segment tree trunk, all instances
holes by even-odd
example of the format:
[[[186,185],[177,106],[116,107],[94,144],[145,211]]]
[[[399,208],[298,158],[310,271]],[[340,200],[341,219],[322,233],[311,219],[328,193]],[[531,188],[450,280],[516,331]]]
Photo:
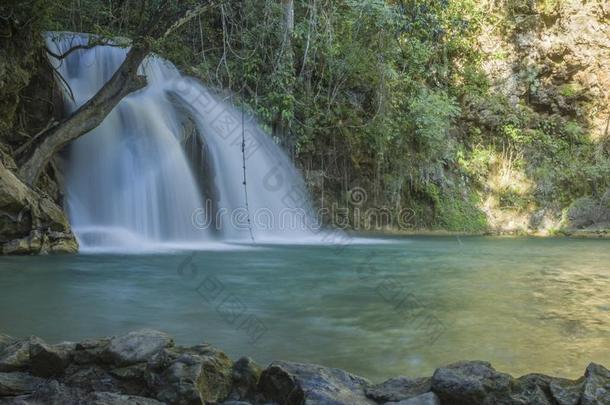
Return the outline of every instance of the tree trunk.
[[[294,4],[293,0],[282,0],[283,14],[283,21],[284,37],[285,45],[287,48],[291,47],[291,41],[294,29]]]
[[[129,94],[144,87],[146,83],[145,77],[137,76],[137,69],[150,50],[150,38],[164,39],[212,5],[212,1],[207,1],[192,9],[183,9],[179,15],[167,16],[169,1],[163,1],[158,7],[152,18],[144,28],[144,32],[139,35],[135,41],[125,60],[112,77],[91,99],[68,117],[35,136],[16,152],[16,157],[19,164],[19,175],[28,185],[34,186],[42,171],[56,153],[69,143],[100,125],[105,118],[122,99]]]
[[[119,102],[127,95],[146,86],[145,78],[137,75],[138,67],[149,51],[147,46],[132,47],[125,60],[112,77],[92,98],[67,118],[34,137],[18,151],[17,158],[19,165],[19,173],[21,177],[28,185],[33,186],[36,182],[40,174],[56,152],[60,150],[69,143],[97,127]]]
[[[282,0],[282,22],[283,38],[282,47],[280,51],[279,65],[279,69],[288,73],[289,77],[284,79],[285,88],[283,90],[288,93],[293,93],[294,67],[294,55],[292,47],[292,40],[294,32],[294,4],[293,0]],[[280,139],[285,148],[288,149],[294,159],[294,146],[293,141],[290,137],[289,126],[282,114],[281,110],[273,123],[273,135]]]

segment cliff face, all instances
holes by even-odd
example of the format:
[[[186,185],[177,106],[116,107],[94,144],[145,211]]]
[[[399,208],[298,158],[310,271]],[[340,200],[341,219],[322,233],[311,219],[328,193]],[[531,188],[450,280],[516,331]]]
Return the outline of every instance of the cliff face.
[[[0,21],[0,102],[0,254],[30,254],[77,251],[77,244],[61,206],[62,196],[52,164],[35,187],[29,187],[15,175],[17,167],[12,157],[15,151],[34,134],[46,127],[52,120],[58,117],[57,101],[52,70],[48,65],[42,45],[42,37],[37,25],[42,17],[24,7],[14,7],[9,18]]]
[[[537,113],[558,114],[567,118],[577,119],[588,127],[592,136],[597,140],[606,135],[610,115],[610,66],[610,3],[603,1],[548,0],[544,2],[530,2],[508,9],[510,25],[502,31],[493,26],[487,27],[481,38],[482,47],[488,58],[484,63],[486,72],[493,81],[494,89],[508,96],[513,104],[524,103],[532,107]]]
[[[607,219],[610,215],[610,206],[606,205],[608,184],[605,180],[610,153],[610,3],[602,0],[590,1],[566,0],[521,0],[507,3],[501,13],[501,20],[492,20],[481,33],[480,44],[484,57],[483,68],[492,85],[492,91],[506,98],[510,106],[499,112],[485,106],[476,109],[475,118],[489,127],[498,127],[515,141],[501,156],[497,156],[483,192],[482,205],[492,228],[499,231],[548,232],[554,230],[602,230],[608,228]],[[582,209],[583,199],[597,203],[596,211]],[[518,115],[522,121],[518,124],[512,124],[510,114]],[[503,203],[502,199],[508,195],[511,203]],[[562,165],[572,158],[571,166]],[[562,149],[560,154],[553,148]],[[593,180],[596,176],[603,181]]]

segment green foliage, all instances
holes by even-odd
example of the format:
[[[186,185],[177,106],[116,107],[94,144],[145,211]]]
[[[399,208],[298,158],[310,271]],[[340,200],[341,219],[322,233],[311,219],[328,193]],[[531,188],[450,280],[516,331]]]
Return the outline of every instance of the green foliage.
[[[460,111],[459,107],[454,99],[450,98],[445,92],[439,91],[431,91],[424,87],[420,92],[409,104],[410,120],[413,126],[415,134],[415,144],[417,149],[422,153],[422,157],[430,161],[447,160],[451,159],[453,155],[452,146],[449,139],[449,131],[452,126],[454,119],[459,115]]]
[[[572,98],[570,97],[575,97],[579,95],[583,92],[583,89],[581,85],[577,83],[566,83],[568,84],[564,84],[559,87],[559,92],[563,97]]]
[[[500,207],[521,209],[548,204],[565,206],[579,196],[591,194],[610,186],[609,152],[589,139],[587,121],[541,112],[527,98],[540,92],[542,66],[532,63],[521,67],[519,80],[528,89],[517,103],[490,86],[495,78],[487,77],[480,65],[487,58],[501,62],[510,56],[501,50],[488,57],[479,51],[479,35],[484,24],[501,27],[507,38],[539,21],[535,14],[540,10],[550,15],[561,6],[557,0],[522,0],[505,2],[503,14],[492,14],[476,0],[295,0],[294,33],[287,42],[281,4],[278,0],[248,0],[218,3],[168,37],[154,43],[155,51],[207,84],[248,107],[303,168],[324,171],[326,204],[343,202],[346,191],[354,185],[367,188],[378,206],[392,207],[396,212],[403,206],[414,207],[418,226],[464,231],[484,231],[487,227],[478,196],[490,192],[486,184],[498,164],[497,160],[506,150],[514,154],[512,163],[534,185],[529,195],[521,195],[510,189],[495,190]],[[45,29],[93,32],[109,36],[136,36],[159,13],[170,19],[197,1],[108,2],[100,0],[29,2],[40,6],[39,31]],[[570,99],[581,97],[582,89],[574,82],[557,87],[556,96]]]

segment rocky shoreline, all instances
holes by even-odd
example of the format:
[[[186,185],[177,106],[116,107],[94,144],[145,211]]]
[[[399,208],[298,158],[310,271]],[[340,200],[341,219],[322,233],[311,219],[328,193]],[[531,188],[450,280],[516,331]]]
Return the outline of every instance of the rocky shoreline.
[[[263,369],[247,357],[234,361],[221,351],[205,344],[188,347],[177,346],[168,334],[152,330],[139,330],[123,336],[87,340],[77,343],[67,342],[51,345],[36,337],[16,338],[0,335],[0,404],[96,404],[100,405],[207,404],[241,405],[254,404],[415,405],[442,404],[529,404],[589,405],[610,404],[610,370],[592,362],[579,380],[571,380],[530,373],[518,378],[496,371],[489,363],[480,361],[461,362],[438,368],[431,377],[413,378],[401,376],[377,385],[342,370],[310,364],[276,361]]]

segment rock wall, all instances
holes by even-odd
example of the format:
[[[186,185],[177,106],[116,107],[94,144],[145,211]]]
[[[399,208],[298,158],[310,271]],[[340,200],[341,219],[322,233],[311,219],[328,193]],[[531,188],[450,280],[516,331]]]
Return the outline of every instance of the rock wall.
[[[582,129],[597,148],[596,155],[587,158],[599,160],[601,166],[610,159],[610,3],[604,0],[517,0],[505,2],[487,1],[485,7],[497,18],[490,18],[478,38],[483,55],[483,68],[492,85],[492,92],[505,96],[510,106],[497,112],[485,105],[475,109],[473,119],[490,128],[498,128],[505,122],[511,107],[518,112],[530,115],[527,131],[539,130],[560,135]],[[577,226],[575,222],[566,221],[566,204],[553,200],[519,210],[504,206],[488,196],[503,178],[506,182],[500,186],[520,196],[544,193],[548,187],[566,188],[566,184],[537,181],[530,176],[540,162],[530,158],[528,162],[529,168],[510,167],[517,159],[524,160],[521,151],[507,149],[505,154],[497,159],[497,167],[486,186],[488,194],[484,198],[483,211],[487,214],[491,229],[501,232],[548,232],[559,230],[566,232],[586,232],[587,228],[598,230],[606,226],[602,215],[598,224],[588,224],[584,227]],[[575,195],[573,201],[578,206],[577,199],[584,198],[599,200],[606,190],[593,188],[592,195]],[[556,128],[545,128],[550,124]],[[577,143],[567,138],[567,142]]]
[[[499,29],[497,25],[487,27],[481,37],[481,44],[487,56],[484,66],[489,77],[494,79],[495,90],[507,95],[513,104],[521,102],[533,106],[536,111],[575,118],[587,124],[594,138],[599,139],[607,135],[610,118],[610,69],[608,65],[610,58],[610,3],[603,0],[584,1],[576,0],[553,0],[541,1],[520,0],[506,3],[508,18],[512,24],[507,31]]]
[[[342,370],[317,365],[278,361],[261,370],[249,357],[233,362],[222,352],[206,344],[189,347],[176,346],[169,335],[151,330],[141,330],[124,336],[89,340],[78,343],[65,342],[51,346],[35,336],[19,340],[0,334],[0,404],[95,404],[99,405],[208,404],[243,405],[253,404],[310,405],[427,405],[528,404],[597,405],[610,404],[610,371],[592,362],[587,368],[583,377],[576,381],[536,374],[529,374],[518,378],[496,371],[489,363],[480,361],[461,362],[437,369],[431,377],[416,378],[398,377],[376,384]]]

